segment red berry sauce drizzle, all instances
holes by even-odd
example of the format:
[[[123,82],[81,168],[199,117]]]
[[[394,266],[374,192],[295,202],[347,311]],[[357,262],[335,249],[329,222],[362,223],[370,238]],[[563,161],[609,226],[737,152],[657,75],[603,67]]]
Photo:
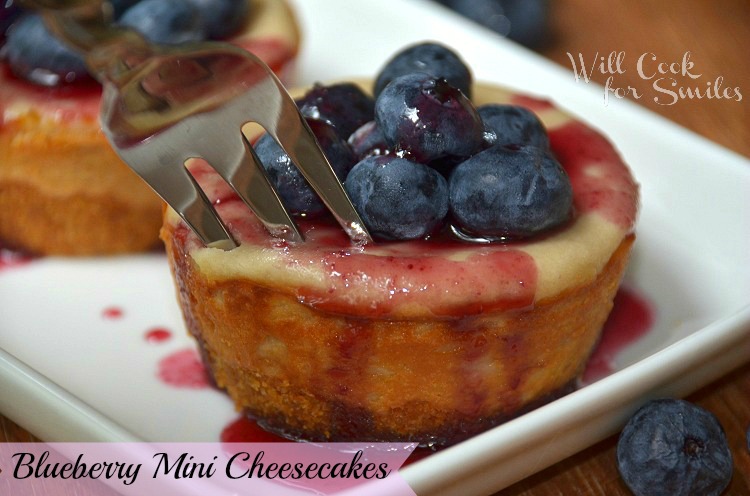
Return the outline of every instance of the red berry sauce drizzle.
[[[176,351],[163,358],[158,364],[158,376],[161,381],[167,385],[179,388],[198,389],[203,389],[211,387],[211,382],[207,372],[197,352],[191,348]]]
[[[197,352],[189,348],[179,350],[168,355],[158,362],[157,376],[165,384],[177,388],[202,389],[210,386],[210,381],[206,370]],[[144,341],[151,344],[159,344],[169,341],[173,335],[172,331],[164,327],[156,326],[147,329],[143,334]],[[101,316],[104,320],[113,321],[122,319],[126,312],[119,306],[110,305],[101,310]]]
[[[147,342],[155,344],[164,342],[169,340],[172,336],[172,332],[168,329],[161,327],[155,327],[146,331],[144,337]]]
[[[645,335],[651,330],[655,316],[652,303],[632,288],[622,286],[614,299],[614,307],[603,329],[600,343],[590,359],[584,374],[583,383],[589,384],[614,372],[615,368],[614,360],[619,352]],[[253,420],[243,416],[234,420],[224,428],[219,439],[224,443],[241,442],[245,443],[262,442],[284,442],[288,440],[264,430]],[[434,451],[418,448],[407,460],[406,465],[424,458]]]
[[[262,428],[254,421],[245,416],[241,416],[230,423],[223,429],[220,435],[220,441],[223,443],[244,443],[253,442],[257,443],[276,442],[292,442],[287,439],[267,431]]]
[[[124,314],[124,312],[122,308],[115,306],[110,306],[103,309],[101,313],[102,318],[106,320],[118,320],[122,318]]]
[[[211,383],[207,372],[197,352],[193,348],[181,349],[166,356],[158,362],[157,371],[157,377],[166,385],[177,388],[200,389],[210,387]],[[144,341],[150,344],[159,344],[169,341],[173,335],[172,330],[159,326],[154,326],[146,330],[143,334]],[[120,307],[113,304],[102,309],[100,316],[105,320],[114,321],[122,319],[126,312]]]
[[[614,306],[603,329],[600,341],[589,360],[582,379],[584,385],[593,383],[614,372],[616,365],[615,361],[617,354],[626,347],[645,335],[651,330],[655,319],[654,309],[651,303],[644,297],[628,287],[621,287],[614,299]]]

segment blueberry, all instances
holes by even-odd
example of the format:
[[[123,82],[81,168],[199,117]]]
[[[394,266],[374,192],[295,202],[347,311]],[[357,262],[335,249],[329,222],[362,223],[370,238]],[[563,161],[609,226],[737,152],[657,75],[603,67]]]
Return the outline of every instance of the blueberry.
[[[112,15],[113,19],[119,19],[123,14],[127,10],[133,6],[141,0],[109,0],[109,3],[112,9]]]
[[[353,133],[347,140],[355,155],[360,160],[372,155],[383,155],[390,152],[382,132],[374,120],[364,124]]]
[[[685,496],[708,496],[721,494],[730,482],[733,470],[733,462],[726,436],[716,417],[711,413],[686,401],[674,399],[662,399],[649,402],[636,412],[623,429],[617,444],[617,463],[622,478],[635,495],[664,496],[678,495]]]
[[[547,23],[549,0],[505,0],[502,2],[505,10],[505,14],[510,23],[510,31],[507,38],[529,47],[538,47],[544,43],[546,39],[547,29]]]
[[[483,237],[490,239],[519,238],[530,236],[561,224],[569,218],[572,205],[572,189],[568,176],[550,152],[532,146],[512,147],[496,145],[457,165],[450,177],[450,204],[455,228],[470,236]]]
[[[175,44],[205,40],[205,26],[198,10],[190,0],[142,0],[125,11],[118,21],[121,25],[131,28],[139,32],[146,38],[154,43],[167,44]]]
[[[545,127],[536,115],[532,111],[520,106],[497,104],[488,104],[478,107],[477,111],[483,120],[486,130],[493,136],[492,140],[496,144],[532,145],[542,148],[549,148],[549,139]]]
[[[353,83],[342,83],[328,86],[317,84],[301,98],[297,100],[297,104],[302,114],[306,117],[324,121],[334,126],[342,138],[346,139],[361,126],[373,118],[374,100]]]
[[[22,9],[18,6],[18,2],[13,0],[0,0],[0,46],[2,46],[6,33],[9,28],[22,13]]]
[[[482,148],[484,141],[484,127],[480,117],[473,105],[459,90],[452,86],[444,79],[434,77],[424,73],[413,73],[394,79],[383,91],[375,102],[375,119],[390,147],[407,153],[416,161],[424,163],[446,156],[468,157]]]
[[[426,165],[436,170],[440,173],[448,180],[453,170],[457,165],[466,159],[463,157],[456,157],[450,156],[448,157],[444,157],[430,161]]]
[[[213,39],[226,39],[237,33],[247,21],[250,11],[250,3],[246,0],[190,0],[197,8],[204,23],[207,37]]]
[[[453,86],[459,89],[466,97],[471,98],[472,75],[467,66],[459,56],[450,49],[437,43],[428,42],[411,46],[398,53],[386,63],[377,76],[374,88],[374,94],[376,98],[391,81],[399,77],[416,72],[426,73],[437,78],[442,78],[446,80]]]
[[[462,15],[504,36],[526,46],[537,47],[543,43],[546,36],[547,16],[549,0],[440,0],[440,2]]]
[[[3,58],[7,60],[10,68],[15,75],[40,85],[53,86],[90,78],[82,56],[57,39],[49,32],[40,16],[36,14],[30,14],[22,17],[14,23],[8,32],[6,42],[3,48]]]
[[[480,24],[498,33],[503,36],[508,36],[511,30],[511,24],[505,12],[504,5],[504,0],[444,0],[442,3],[463,16]]]
[[[318,215],[326,211],[323,203],[307,182],[297,167],[292,163],[290,158],[270,135],[265,134],[257,142],[254,149],[285,204],[293,214],[302,214],[310,216]],[[307,119],[309,125],[330,163],[340,180],[344,181],[357,160],[348,144],[340,138],[332,127],[324,122]]]
[[[370,156],[358,163],[349,174],[345,183],[345,187],[354,205],[371,234],[382,238],[402,240],[423,238],[437,229],[442,223],[448,211],[448,189],[446,181],[439,173],[427,166],[393,155]]]

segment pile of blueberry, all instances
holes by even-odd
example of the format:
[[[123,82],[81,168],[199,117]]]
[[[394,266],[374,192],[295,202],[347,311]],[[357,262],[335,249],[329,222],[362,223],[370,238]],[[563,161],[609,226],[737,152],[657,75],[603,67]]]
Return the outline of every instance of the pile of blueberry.
[[[249,15],[249,3],[245,0],[110,0],[104,4],[109,10],[114,23],[135,29],[152,42],[167,44],[229,38],[239,30]],[[16,0],[0,0],[0,60],[6,63],[16,76],[40,85],[55,86],[90,79],[82,56],[52,35],[37,13],[23,11]]]
[[[443,229],[467,240],[490,241],[525,238],[562,224],[571,216],[572,190],[569,178],[551,151],[546,130],[534,113],[522,107],[496,104],[475,108],[470,99],[472,76],[464,62],[447,47],[434,43],[423,43],[406,48],[393,57],[376,77],[373,98],[353,84],[318,85],[297,102],[370,232],[380,239],[410,240],[430,237]],[[298,215],[314,216],[324,211],[324,207],[286,155],[266,134],[257,142],[256,151],[285,202]]]
[[[731,481],[733,470],[733,459],[724,430],[715,416],[703,408],[683,400],[675,399],[660,399],[649,402],[636,412],[623,429],[617,444],[617,459],[619,472],[627,485],[636,496],[717,496],[723,493]]]

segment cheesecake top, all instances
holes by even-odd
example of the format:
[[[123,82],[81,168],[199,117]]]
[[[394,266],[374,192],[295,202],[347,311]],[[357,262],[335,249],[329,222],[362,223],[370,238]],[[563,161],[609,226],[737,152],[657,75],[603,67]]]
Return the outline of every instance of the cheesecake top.
[[[335,223],[324,221],[302,221],[300,227],[306,242],[294,244],[271,237],[260,222],[206,163],[198,160],[189,165],[190,171],[215,205],[218,213],[241,245],[230,252],[204,246],[169,208],[164,221],[174,229],[175,242],[182,243],[202,275],[213,282],[243,280],[290,294],[301,302],[325,311],[362,316],[388,318],[454,318],[494,311],[526,308],[569,289],[589,283],[599,274],[623,239],[633,231],[638,207],[638,186],[617,151],[603,135],[557,108],[550,102],[512,93],[494,86],[478,84],[473,91],[475,104],[509,103],[526,107],[535,112],[546,126],[552,150],[569,176],[573,190],[573,216],[569,222],[549,232],[519,241],[485,244],[460,241],[447,234],[435,236],[427,240],[379,242],[364,246],[354,246]]]

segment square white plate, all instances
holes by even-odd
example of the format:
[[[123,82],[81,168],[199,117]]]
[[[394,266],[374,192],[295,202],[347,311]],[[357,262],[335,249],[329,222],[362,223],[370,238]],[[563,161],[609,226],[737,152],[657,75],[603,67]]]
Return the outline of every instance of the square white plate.
[[[418,494],[488,494],[542,469],[615,432],[638,405],[652,396],[687,394],[750,358],[750,221],[746,201],[750,186],[750,162],[627,101],[612,100],[605,108],[601,87],[576,83],[571,73],[424,0],[359,0],[355,6],[344,0],[294,1],[304,32],[304,46],[298,65],[298,83],[373,75],[390,55],[408,43],[426,39],[447,40],[470,64],[477,80],[490,81],[548,97],[603,131],[616,143],[643,188],[637,242],[626,281],[654,303],[657,318],[652,332],[617,356],[617,373],[521,417],[403,469],[403,474]],[[158,362],[170,353],[194,346],[184,330],[164,255],[150,254],[110,259],[71,260],[47,258],[0,272],[0,410],[47,441],[218,441],[221,430],[236,417],[231,404],[222,393],[209,389],[168,388],[157,377]],[[172,330],[172,338],[164,342],[147,342],[145,333],[157,327]],[[113,306],[123,311],[118,319],[107,318],[102,313]]]

